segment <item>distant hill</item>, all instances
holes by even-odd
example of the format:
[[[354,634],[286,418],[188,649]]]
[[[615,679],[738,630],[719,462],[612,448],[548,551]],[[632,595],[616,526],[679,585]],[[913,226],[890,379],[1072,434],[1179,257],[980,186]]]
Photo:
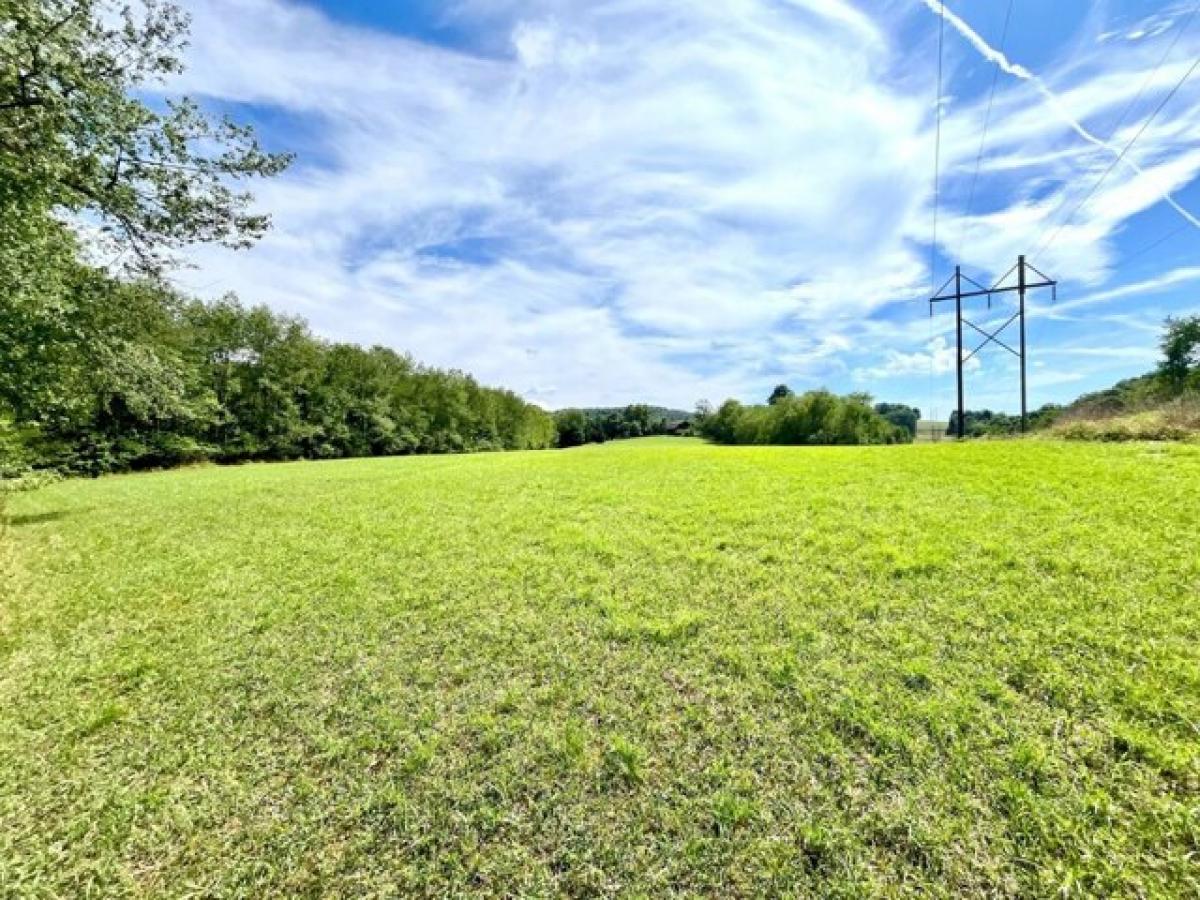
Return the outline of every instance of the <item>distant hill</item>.
[[[1123,380],[1106,389],[1084,394],[1063,408],[1056,420],[1074,418],[1099,418],[1123,414],[1142,409],[1171,398],[1172,391],[1155,372]]]

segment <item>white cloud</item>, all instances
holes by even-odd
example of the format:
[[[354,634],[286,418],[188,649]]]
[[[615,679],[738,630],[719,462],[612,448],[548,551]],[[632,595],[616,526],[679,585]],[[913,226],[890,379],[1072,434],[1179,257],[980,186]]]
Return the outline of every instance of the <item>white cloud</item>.
[[[740,0],[676,3],[468,0],[446,7],[447,17],[490,31],[487,56],[332,22],[308,7],[276,0],[192,0],[191,68],[171,88],[271,109],[303,151],[297,168],[256,191],[277,227],[257,248],[241,255],[201,249],[185,282],[211,294],[237,288],[247,299],[302,313],[325,335],[405,348],[429,363],[461,367],[552,406],[642,399],[684,405],[700,397],[755,396],[776,380],[885,379],[953,370],[953,349],[929,340],[918,299],[927,291],[933,121],[928,84],[911,79],[913,13],[832,0]],[[988,272],[1003,267],[1112,156],[1078,140],[1027,83],[1005,78],[998,93],[977,212],[964,219],[958,194],[973,170],[985,97],[949,102],[943,137],[943,249],[955,252],[964,234],[965,263]],[[1186,114],[1190,93],[1136,148],[1140,178],[1114,177],[1056,242],[1045,263],[1098,286],[1112,273],[1111,238],[1129,217],[1192,179],[1200,168],[1200,123]],[[1162,44],[1148,37],[1134,45],[1097,47],[1060,79],[1042,72],[1064,116],[1077,123],[1112,114],[1130,100]]]
[[[924,0],[926,6],[932,11],[938,12],[956,30],[988,61],[1000,67],[1003,72],[1030,84],[1045,102],[1045,108],[1057,116],[1076,134],[1084,141],[1110,153],[1113,158],[1140,175],[1147,174],[1132,155],[1122,155],[1119,146],[1100,138],[1085,126],[1079,117],[1072,112],[1072,106],[1047,86],[1045,81],[1023,66],[1013,63],[1001,52],[991,47],[963,19],[946,9],[941,0]],[[1160,189],[1155,195],[1166,202],[1195,227],[1200,230],[1200,220],[1176,201],[1169,191]]]
[[[1065,302],[1052,305],[1042,302],[1032,305],[1031,309],[1051,317],[1060,317],[1076,309],[1132,297],[1149,297],[1182,284],[1186,284],[1200,279],[1200,267],[1180,267],[1152,278],[1129,283],[1077,297]]]
[[[956,348],[944,337],[938,336],[922,350],[908,353],[892,350],[887,353],[883,362],[878,366],[855,369],[854,374],[855,379],[862,382],[882,380],[899,376],[943,375],[956,371]],[[979,358],[974,356],[965,360],[964,369],[970,371],[978,370],[981,366]],[[970,352],[970,348],[964,346],[964,358]]]

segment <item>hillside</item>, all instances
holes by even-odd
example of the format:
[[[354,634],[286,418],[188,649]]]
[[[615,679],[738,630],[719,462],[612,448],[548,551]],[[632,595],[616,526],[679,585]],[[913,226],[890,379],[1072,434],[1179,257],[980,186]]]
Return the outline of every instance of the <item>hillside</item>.
[[[1200,314],[1166,320],[1160,344],[1164,355],[1156,369],[1143,375],[1121,380],[1109,388],[1084,394],[1066,406],[1048,404],[1029,412],[1029,428],[1059,437],[1078,440],[1178,440],[1200,437]],[[986,410],[966,410],[965,428],[968,437],[1016,435],[1020,432],[1020,416]],[[947,426],[947,434],[956,432],[958,415],[954,412]]]
[[[1200,437],[1200,315],[1191,318],[1168,321],[1163,341],[1164,358],[1157,370],[1138,377],[1122,380],[1109,389],[1085,394],[1069,405],[1055,412],[1049,423],[1051,434],[1072,439],[1117,441],[1130,440],[1180,440]]]

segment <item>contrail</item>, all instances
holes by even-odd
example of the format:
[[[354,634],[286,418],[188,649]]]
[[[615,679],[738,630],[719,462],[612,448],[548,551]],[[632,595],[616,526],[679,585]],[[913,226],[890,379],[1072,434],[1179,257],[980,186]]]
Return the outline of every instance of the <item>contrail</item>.
[[[1001,52],[993,48],[961,18],[948,8],[943,9],[937,0],[922,0],[929,10],[940,15],[944,14],[946,21],[987,60],[1000,67],[1003,72],[1030,83],[1065,124],[1084,140],[1120,159],[1120,152],[1090,131],[1070,114],[1059,98],[1051,91],[1039,77],[1025,67],[1012,62]],[[1200,220],[1183,207],[1167,192],[1161,192],[1160,197],[1196,228],[1200,230]],[[1122,161],[1137,174],[1142,175],[1146,172],[1127,155]]]

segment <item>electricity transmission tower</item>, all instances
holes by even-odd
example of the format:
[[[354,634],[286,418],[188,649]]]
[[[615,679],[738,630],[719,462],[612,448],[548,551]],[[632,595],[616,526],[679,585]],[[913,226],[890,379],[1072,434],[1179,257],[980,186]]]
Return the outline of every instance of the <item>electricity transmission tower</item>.
[[[956,316],[957,438],[965,437],[964,365],[990,343],[994,343],[1018,358],[1020,365],[1021,433],[1027,431],[1027,392],[1026,295],[1029,290],[1050,287],[1056,296],[1056,283],[1027,262],[1025,255],[1019,255],[1017,264],[989,288],[962,274],[960,265],[955,267],[955,272],[930,299],[930,317],[935,303],[954,301]],[[986,296],[989,310],[993,297],[1011,292],[1018,293],[1018,310],[1003,324],[991,332],[963,317],[963,301]],[[983,341],[964,358],[963,351],[963,328],[964,324],[983,336]],[[1012,347],[998,336],[1015,322],[1019,322],[1019,350]],[[1030,282],[1028,272],[1034,273],[1042,281]],[[1016,284],[1004,284],[1015,271]],[[963,280],[976,289],[963,292]],[[953,293],[943,293],[952,283],[954,287]]]

